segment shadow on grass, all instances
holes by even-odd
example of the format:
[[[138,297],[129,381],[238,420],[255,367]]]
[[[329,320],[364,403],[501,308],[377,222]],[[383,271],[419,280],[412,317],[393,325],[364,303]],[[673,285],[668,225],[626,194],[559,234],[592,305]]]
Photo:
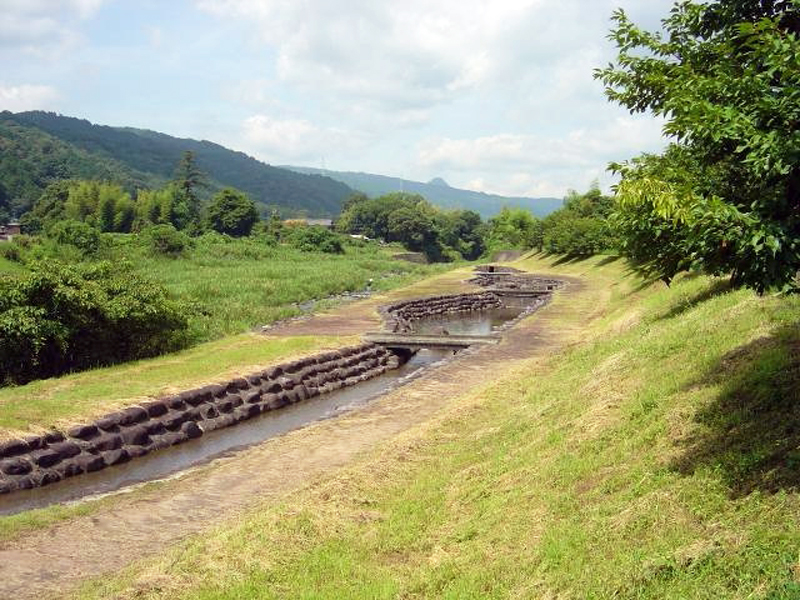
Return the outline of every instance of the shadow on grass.
[[[700,431],[684,441],[685,449],[681,456],[673,462],[672,468],[685,475],[692,475],[696,470],[706,468],[718,472],[734,497],[744,496],[755,490],[771,493],[781,491],[800,491],[800,322],[796,322],[767,337],[760,338],[727,354],[695,385],[721,385],[722,389],[718,397],[695,416]]]
[[[731,284],[729,279],[717,279],[710,285],[696,294],[683,300],[660,317],[660,319],[670,319],[681,315],[687,311],[701,303],[728,292],[732,289]],[[685,278],[695,278],[688,275]]]

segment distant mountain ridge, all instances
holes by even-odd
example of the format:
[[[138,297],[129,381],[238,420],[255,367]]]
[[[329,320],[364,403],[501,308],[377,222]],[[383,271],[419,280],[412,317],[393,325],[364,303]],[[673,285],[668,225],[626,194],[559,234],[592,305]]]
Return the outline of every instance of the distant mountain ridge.
[[[0,114],[0,211],[7,207],[13,217],[27,211],[50,183],[63,179],[99,179],[118,183],[132,193],[137,189],[160,187],[170,179],[184,151],[193,151],[198,167],[208,175],[210,186],[209,195],[222,187],[231,186],[247,192],[259,205],[263,216],[276,208],[285,216],[300,216],[330,218],[339,214],[343,203],[356,189],[374,197],[398,190],[420,194],[434,204],[446,208],[472,209],[488,219],[504,206],[524,208],[539,216],[543,216],[562,206],[562,199],[509,197],[453,188],[438,176],[427,183],[368,173],[331,171],[313,168],[271,166],[245,154],[209,141],[179,138],[154,131],[134,128],[97,125],[87,120],[41,111],[13,113],[3,110]]]
[[[321,175],[299,173],[265,164],[241,152],[234,151],[212,142],[178,138],[153,131],[133,128],[96,125],[86,120],[40,111],[13,113],[0,111],[0,182],[9,198],[17,198],[18,204],[33,202],[50,181],[67,178],[100,178],[118,182],[132,191],[137,187],[161,185],[169,179],[184,152],[194,151],[197,166],[208,175],[213,189],[230,186],[243,190],[262,206],[262,212],[266,213],[269,207],[277,207],[287,214],[306,214],[313,217],[332,217],[339,213],[342,202],[353,192],[347,185]]]
[[[283,166],[299,173],[322,175],[328,176],[370,196],[377,196],[397,191],[421,194],[433,204],[446,208],[457,208],[475,210],[485,219],[497,214],[504,206],[527,209],[540,218],[562,207],[564,199],[548,197],[543,198],[511,197],[455,188],[451,187],[444,179],[437,177],[426,183],[394,177],[358,172],[336,171],[309,167]]]

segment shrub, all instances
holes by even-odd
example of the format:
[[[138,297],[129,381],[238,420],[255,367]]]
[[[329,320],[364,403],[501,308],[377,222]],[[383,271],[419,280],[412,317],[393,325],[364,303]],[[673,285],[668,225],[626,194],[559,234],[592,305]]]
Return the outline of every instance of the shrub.
[[[100,247],[101,243],[101,234],[97,229],[86,223],[73,220],[65,220],[55,223],[49,230],[47,235],[60,244],[68,244],[76,247],[84,254],[89,255],[96,254]]]
[[[255,204],[245,193],[231,188],[225,188],[215,195],[208,208],[206,218],[208,227],[218,232],[236,237],[247,236],[258,221],[259,217]]]
[[[185,234],[179,231],[172,224],[163,224],[150,227],[144,232],[150,248],[154,254],[176,257],[182,254],[191,244],[190,238]]]
[[[54,376],[69,371],[155,355],[185,346],[188,322],[182,306],[169,299],[164,288],[133,273],[128,266],[104,262],[89,266],[72,267],[50,262],[36,264],[28,275],[0,280],[0,381],[22,383],[35,378]]]
[[[306,227],[295,227],[287,237],[290,245],[302,251],[311,252],[320,252],[332,254],[342,254],[344,250],[340,236],[325,228],[320,226],[312,226]]]

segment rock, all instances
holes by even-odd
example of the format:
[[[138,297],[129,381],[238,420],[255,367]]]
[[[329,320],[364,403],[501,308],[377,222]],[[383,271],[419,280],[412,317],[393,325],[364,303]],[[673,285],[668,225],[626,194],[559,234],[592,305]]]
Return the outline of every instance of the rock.
[[[31,475],[27,475],[16,480],[16,485],[18,489],[23,490],[27,490],[32,489],[37,486],[36,480]]]
[[[88,440],[99,434],[99,430],[97,426],[89,424],[91,425],[78,425],[70,428],[67,432],[70,437],[77,438],[83,440]]]
[[[6,494],[13,492],[17,489],[17,485],[13,482],[8,480],[2,479],[0,482],[0,496]]]
[[[35,474],[34,478],[38,486],[44,486],[61,481],[62,477],[58,471],[54,470],[45,470],[39,472]]]
[[[251,418],[260,414],[260,407],[257,405],[251,404],[249,405],[244,405],[234,410],[233,415],[236,421],[240,421],[247,420]]]
[[[197,424],[193,421],[188,421],[182,425],[180,431],[186,435],[188,439],[194,439],[202,436],[202,431]]]
[[[0,472],[1,472],[7,475],[23,475],[31,472],[32,466],[28,460],[20,457],[16,457],[0,461]]]
[[[210,392],[213,398],[219,398],[224,396],[227,392],[227,386],[219,384],[212,384],[202,388]]]
[[[126,429],[122,431],[121,436],[123,441],[126,446],[142,446],[147,445],[150,441],[150,437],[147,430],[144,426],[138,425]]]
[[[174,396],[167,399],[166,402],[168,407],[173,410],[183,410],[187,407],[182,397],[178,395],[179,396]]]
[[[62,432],[53,430],[44,435],[44,440],[47,444],[51,444],[63,442],[65,440],[65,436]]]
[[[28,446],[30,451],[37,450],[47,446],[43,436],[32,436],[26,438],[23,440]]]
[[[250,386],[246,379],[242,378],[236,378],[227,383],[227,391],[230,393],[235,393],[239,390],[247,389]]]
[[[29,445],[24,440],[15,439],[0,443],[0,457],[13,457],[28,452],[30,449]]]
[[[142,424],[142,427],[147,431],[148,435],[158,435],[162,434],[167,430],[163,423],[160,420],[154,419],[149,421]]]
[[[122,445],[122,437],[117,434],[105,434],[92,441],[92,446],[95,450],[101,452],[119,449]]]
[[[54,469],[64,479],[84,473],[85,471],[84,467],[77,461],[73,460],[67,460],[57,465]]]
[[[171,413],[161,418],[161,421],[165,428],[169,430],[174,431],[180,428],[182,424],[188,420],[189,418],[186,412],[178,412],[174,413]]]
[[[261,373],[268,379],[276,379],[283,374],[283,370],[280,366],[277,366],[267,369]]]
[[[88,473],[97,471],[105,468],[106,464],[102,456],[96,455],[86,455],[84,454],[73,459],[75,464],[84,471]]]
[[[234,416],[230,414],[225,414],[215,419],[215,428],[219,429],[223,428],[228,427],[236,423],[236,420]]]
[[[122,448],[117,449],[102,453],[102,458],[107,466],[111,466],[129,461],[130,457],[126,449]]]
[[[262,394],[267,394],[280,392],[283,389],[281,385],[278,381],[268,381],[261,385],[260,390]]]
[[[45,449],[41,450],[36,450],[30,454],[32,460],[41,468],[48,468],[60,462],[62,458],[59,453],[49,449]]]
[[[241,396],[244,404],[254,404],[260,402],[261,398],[261,392],[258,390],[243,392]]]
[[[222,399],[217,401],[216,405],[217,409],[221,413],[228,413],[232,411],[234,407],[231,400],[227,398]]]
[[[198,408],[203,420],[212,419],[218,416],[218,412],[216,406],[209,404],[204,404]]]
[[[136,446],[129,446],[125,448],[130,458],[133,459],[141,457],[147,455],[151,450],[148,446],[144,445],[140,445]]]
[[[101,429],[107,431],[116,431],[122,417],[121,413],[113,413],[103,417],[99,419],[95,422],[96,426]]]
[[[146,411],[149,417],[158,417],[163,415],[167,413],[168,407],[165,401],[159,400],[157,401],[149,402],[142,405],[142,406]]]
[[[136,423],[140,423],[147,420],[147,411],[140,406],[132,406],[121,411],[120,412],[121,418],[120,416],[119,424],[124,427],[127,427]]]
[[[62,460],[76,456],[81,453],[81,449],[76,443],[68,441],[58,443],[50,444],[49,449],[58,453]]]
[[[250,386],[260,386],[262,382],[262,377],[258,374],[254,374],[256,375],[251,375],[246,378],[249,385]]]
[[[201,389],[184,392],[179,395],[187,405],[193,406],[197,406],[212,399],[212,393],[204,388]]]

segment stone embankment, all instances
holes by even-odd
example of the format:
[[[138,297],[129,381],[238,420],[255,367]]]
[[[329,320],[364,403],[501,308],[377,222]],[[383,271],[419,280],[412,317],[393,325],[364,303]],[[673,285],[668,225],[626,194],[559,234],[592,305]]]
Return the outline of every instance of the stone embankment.
[[[227,427],[281,407],[371,379],[400,366],[402,358],[380,346],[363,344],[305,358],[269,368],[257,373],[221,384],[210,385],[128,408],[105,416],[92,423],[76,426],[64,431],[52,431],[47,434],[0,443],[0,494],[42,486],[84,473],[94,472],[201,436],[206,432]]]
[[[490,292],[476,293],[431,297],[403,302],[391,305],[383,309],[387,327],[394,332],[403,333],[413,330],[413,323],[418,320],[442,315],[462,313],[499,308],[503,306],[502,300],[496,295]]]

